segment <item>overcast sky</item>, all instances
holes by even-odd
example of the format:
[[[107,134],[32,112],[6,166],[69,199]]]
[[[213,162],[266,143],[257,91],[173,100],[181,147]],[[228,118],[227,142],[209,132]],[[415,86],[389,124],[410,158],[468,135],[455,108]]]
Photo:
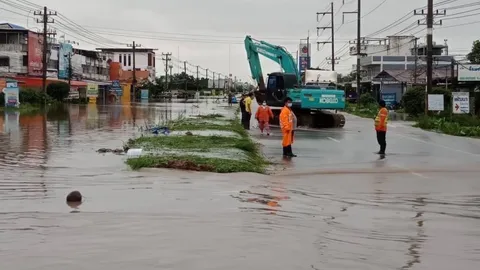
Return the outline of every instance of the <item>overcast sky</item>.
[[[312,45],[312,66],[316,67],[324,63],[325,57],[330,56],[330,44],[325,45],[320,51],[316,50],[316,41],[327,40],[330,36],[329,30],[325,31],[321,37],[317,37],[316,26],[327,26],[330,19],[327,15],[318,24],[316,12],[328,11],[331,0],[327,1],[315,0],[193,0],[90,0],[75,1],[55,0],[30,0],[29,2],[54,9],[69,19],[91,31],[108,38],[110,42],[119,42],[119,44],[88,44],[96,42],[84,37],[86,33],[67,31],[61,24],[51,24],[59,33],[66,32],[67,39],[78,41],[81,48],[92,48],[106,46],[122,46],[134,40],[143,46],[157,48],[157,68],[162,64],[160,54],[164,52],[172,52],[174,57],[216,72],[226,74],[230,73],[243,80],[250,80],[250,73],[243,43],[244,36],[248,34],[255,38],[286,47],[295,56],[300,38],[306,38],[310,30]],[[363,0],[362,11],[365,16],[362,20],[362,36],[371,34],[410,12],[427,4],[427,0]],[[446,28],[438,27],[434,33],[434,40],[438,43],[443,43],[447,38],[451,53],[464,54],[468,52],[474,39],[478,38],[480,24],[471,23],[479,20],[478,15],[457,19],[445,20],[443,23]],[[345,15],[345,22],[342,26],[342,12],[357,10],[357,0],[333,0],[336,14],[334,28],[341,27],[336,34],[336,48],[341,50],[349,39],[356,38],[355,14]],[[32,6],[23,0],[1,0],[0,5],[0,21],[12,22],[29,28],[38,27],[32,18],[27,18],[27,12],[5,4],[7,2]],[[336,70],[345,73],[350,71],[355,60],[342,50],[338,56],[343,55]],[[400,25],[379,34],[375,37],[384,37],[398,32],[422,17],[416,15]],[[265,59],[261,61],[265,73],[279,70],[279,65]],[[450,14],[462,12],[466,15],[478,13],[477,6],[461,9],[457,8],[446,12]],[[478,2],[473,0],[451,0],[452,3],[440,6],[444,8]],[[61,17],[55,19],[62,24],[72,27],[70,23]],[[408,34],[417,32],[426,26],[421,26],[404,33]],[[468,26],[448,27],[471,22]],[[423,37],[425,30],[416,36]],[[445,1],[435,0],[435,4]],[[21,14],[15,14],[9,11],[14,11]]]

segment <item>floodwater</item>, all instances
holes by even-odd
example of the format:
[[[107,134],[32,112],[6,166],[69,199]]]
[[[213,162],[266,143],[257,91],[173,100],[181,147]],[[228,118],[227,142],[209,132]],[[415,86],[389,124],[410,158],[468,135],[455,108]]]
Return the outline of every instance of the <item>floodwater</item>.
[[[370,121],[350,116],[343,130],[298,131],[294,148],[299,157],[293,160],[283,160],[278,157],[280,152],[278,129],[269,137],[258,136],[255,129],[250,132],[265,146],[264,150],[271,160],[277,162],[277,176],[246,174],[220,175],[204,173],[157,170],[132,172],[123,164],[124,156],[95,153],[98,148],[120,148],[123,142],[138,133],[139,128],[149,123],[158,123],[183,115],[223,111],[219,104],[158,104],[123,106],[70,105],[64,110],[30,116],[15,115],[0,116],[4,132],[0,136],[0,257],[2,269],[28,270],[133,269],[422,269],[478,269],[480,264],[480,184],[479,180],[480,141],[420,131],[400,123],[393,124],[388,135],[387,157],[383,161],[371,153],[377,148]],[[86,196],[85,202],[76,210],[65,205],[65,197],[71,190],[79,190]]]

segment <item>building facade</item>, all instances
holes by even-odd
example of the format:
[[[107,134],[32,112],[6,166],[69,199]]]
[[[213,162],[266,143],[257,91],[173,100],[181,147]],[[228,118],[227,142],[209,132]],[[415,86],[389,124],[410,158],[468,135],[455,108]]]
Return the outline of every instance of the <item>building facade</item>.
[[[148,71],[149,75],[148,80],[153,82],[155,80],[156,70],[155,64],[156,58],[155,53],[156,49],[148,48],[135,48],[135,71]],[[99,48],[98,50],[105,53],[109,53],[113,55],[112,61],[120,63],[123,71],[129,72],[133,72],[133,48]]]

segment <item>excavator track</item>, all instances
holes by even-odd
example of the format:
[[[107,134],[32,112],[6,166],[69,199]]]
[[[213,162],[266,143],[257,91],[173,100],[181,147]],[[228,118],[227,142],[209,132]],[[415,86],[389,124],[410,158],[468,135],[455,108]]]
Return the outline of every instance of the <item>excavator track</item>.
[[[297,118],[297,126],[301,126],[313,128],[343,128],[345,124],[345,116],[341,114],[335,113],[328,111],[318,110],[320,111],[296,110],[294,108],[294,112]],[[274,119],[269,124],[275,125],[279,125],[279,118],[280,110],[273,110],[274,115]]]

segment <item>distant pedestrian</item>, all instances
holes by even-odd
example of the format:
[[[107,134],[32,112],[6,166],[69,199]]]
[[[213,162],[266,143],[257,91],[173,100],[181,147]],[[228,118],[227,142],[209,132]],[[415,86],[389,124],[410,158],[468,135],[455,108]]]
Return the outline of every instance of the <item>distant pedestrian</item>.
[[[231,106],[232,106],[232,104],[233,94],[229,91],[227,96],[228,100],[228,105]]]
[[[252,114],[252,109],[253,93],[249,93],[247,97],[245,98],[243,102],[245,105],[245,117],[244,128],[247,130],[251,129],[250,128],[250,122]]]
[[[283,156],[286,157],[296,157],[292,150],[292,145],[294,141],[294,132],[297,123],[297,119],[291,108],[292,106],[292,99],[288,97],[284,101],[285,106],[281,110],[279,118],[280,122],[280,127],[282,132],[282,136]]]
[[[380,150],[377,154],[384,155],[385,155],[386,145],[386,137],[388,118],[388,110],[386,107],[385,101],[380,99],[379,104],[380,109],[375,119],[375,127],[377,139],[377,141],[380,146]]]
[[[261,106],[257,109],[255,117],[259,124],[259,127],[262,135],[263,135],[265,129],[268,137],[270,135],[270,131],[269,122],[274,116],[272,111],[270,107],[266,105],[268,104],[264,101]]]
[[[244,101],[246,97],[246,94],[242,94],[241,98],[239,102],[241,117],[241,123],[244,128],[245,126],[245,124],[246,110]]]

